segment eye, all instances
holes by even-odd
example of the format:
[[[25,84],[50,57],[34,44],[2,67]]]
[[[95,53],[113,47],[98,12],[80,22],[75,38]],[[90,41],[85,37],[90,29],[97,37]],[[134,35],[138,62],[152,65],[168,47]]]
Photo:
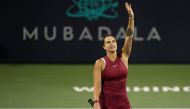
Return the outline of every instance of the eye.
[[[111,43],[109,42],[111,41],[107,41],[107,44]]]

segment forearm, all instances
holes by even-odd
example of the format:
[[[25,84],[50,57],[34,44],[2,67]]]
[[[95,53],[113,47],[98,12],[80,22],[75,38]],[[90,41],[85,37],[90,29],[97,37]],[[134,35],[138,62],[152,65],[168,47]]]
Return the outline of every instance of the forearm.
[[[101,89],[99,85],[94,85],[94,100],[99,100],[99,96],[100,96]]]
[[[129,16],[128,27],[127,28],[126,35],[127,37],[131,37],[132,39],[134,32],[134,16]]]
[[[129,17],[128,25],[126,33],[126,36],[123,48],[122,49],[122,53],[123,53],[128,57],[129,57],[132,47],[133,36],[134,32],[134,17],[129,16],[131,17]]]
[[[93,109],[100,109],[99,100],[100,93],[101,91],[100,84],[99,83],[95,83],[94,86],[94,104]]]

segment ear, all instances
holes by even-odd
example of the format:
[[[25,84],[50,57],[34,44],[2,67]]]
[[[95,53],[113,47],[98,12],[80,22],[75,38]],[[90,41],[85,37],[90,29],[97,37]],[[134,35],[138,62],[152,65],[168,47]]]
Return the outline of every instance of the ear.
[[[105,50],[105,45],[103,45],[103,49]]]

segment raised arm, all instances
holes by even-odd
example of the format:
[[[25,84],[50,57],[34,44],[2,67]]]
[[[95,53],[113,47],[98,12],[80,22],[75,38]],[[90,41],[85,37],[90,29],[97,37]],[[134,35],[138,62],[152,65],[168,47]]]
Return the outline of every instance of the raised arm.
[[[129,5],[126,1],[125,6],[126,10],[127,10],[129,17],[128,25],[126,33],[126,36],[124,44],[122,48],[122,55],[126,58],[128,58],[130,55],[132,47],[133,36],[134,32],[134,14],[132,8],[130,3]]]
[[[101,59],[100,59],[96,61],[94,67],[93,73],[94,79],[94,100],[96,100],[96,103],[95,103],[93,108],[96,109],[100,109],[100,105],[98,101],[99,101],[99,98],[101,90],[101,79],[102,65],[103,63]]]

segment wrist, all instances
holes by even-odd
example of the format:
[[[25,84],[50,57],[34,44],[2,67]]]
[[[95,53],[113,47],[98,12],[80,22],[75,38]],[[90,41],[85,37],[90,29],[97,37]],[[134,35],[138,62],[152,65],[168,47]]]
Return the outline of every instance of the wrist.
[[[134,16],[129,16],[129,20],[133,20],[134,18]]]
[[[99,103],[99,100],[94,100],[93,103],[96,104],[94,103]]]

